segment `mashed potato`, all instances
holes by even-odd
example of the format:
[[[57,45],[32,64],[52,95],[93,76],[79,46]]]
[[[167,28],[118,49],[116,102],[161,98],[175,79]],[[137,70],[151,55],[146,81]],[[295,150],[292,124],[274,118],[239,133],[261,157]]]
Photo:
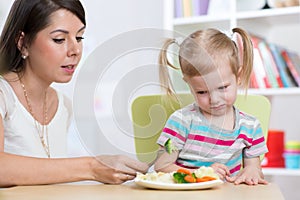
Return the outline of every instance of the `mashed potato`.
[[[141,174],[137,174],[137,178],[141,180],[153,181],[156,182],[171,183],[175,183],[173,177],[173,173],[154,172],[150,172],[152,173]]]
[[[219,177],[214,171],[212,167],[207,167],[203,166],[199,168],[194,171],[194,173],[197,178],[201,178],[205,176],[206,176],[215,177],[213,178],[219,179]]]

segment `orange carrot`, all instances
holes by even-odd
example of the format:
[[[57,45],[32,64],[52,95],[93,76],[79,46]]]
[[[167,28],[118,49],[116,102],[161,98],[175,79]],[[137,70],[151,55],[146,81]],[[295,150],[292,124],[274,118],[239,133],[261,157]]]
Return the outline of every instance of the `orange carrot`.
[[[216,178],[208,176],[204,176],[200,178],[196,178],[196,182],[204,182],[209,181],[216,180]]]
[[[180,168],[176,171],[179,173],[181,173],[191,175],[192,174],[190,170],[184,168]]]
[[[196,178],[194,177],[192,176],[194,175],[186,175],[184,178],[185,181],[189,183],[195,183],[196,182]]]

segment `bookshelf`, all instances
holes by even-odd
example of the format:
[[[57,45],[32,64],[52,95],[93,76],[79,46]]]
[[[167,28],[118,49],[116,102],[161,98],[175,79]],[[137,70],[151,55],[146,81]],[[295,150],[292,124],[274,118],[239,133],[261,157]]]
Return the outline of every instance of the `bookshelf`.
[[[275,175],[284,176],[300,176],[300,170],[298,169],[293,169],[277,168],[263,168],[263,172],[265,176],[271,176]]]
[[[246,10],[238,11],[238,0],[229,0],[225,2],[229,5],[227,11],[223,12],[215,13],[210,12],[206,15],[176,18],[172,15],[165,16],[167,23],[168,21],[166,28],[184,35],[188,35],[193,32],[199,29],[210,28],[217,28],[229,33],[233,27],[241,27],[252,33],[260,36],[267,40],[268,42],[277,44],[300,54],[300,47],[298,37],[300,33],[300,6],[277,8]],[[300,140],[300,132],[297,124],[300,117],[300,104],[298,103],[300,100],[300,87],[291,87],[289,88],[271,88],[251,89],[247,90],[249,94],[257,94],[266,96],[270,99],[272,106],[272,110],[270,122],[270,128],[284,130],[285,134],[285,141],[292,140]],[[290,175],[300,176],[300,170],[293,170],[282,168],[264,168],[265,175],[286,176],[292,176]],[[168,11],[168,13],[175,8],[174,0],[169,0],[165,7]],[[186,91],[187,87],[180,85],[178,91]]]

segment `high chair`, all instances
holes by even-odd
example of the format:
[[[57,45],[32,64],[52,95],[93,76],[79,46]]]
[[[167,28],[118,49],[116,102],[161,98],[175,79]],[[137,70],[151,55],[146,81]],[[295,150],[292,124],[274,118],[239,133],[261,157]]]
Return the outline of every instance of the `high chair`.
[[[156,142],[168,118],[174,111],[191,103],[194,102],[193,95],[186,93],[177,94],[180,104],[176,101],[166,97],[166,95],[155,95],[141,96],[136,98],[133,102],[131,106],[134,135],[135,148],[137,157],[139,161],[150,163],[155,160],[157,151],[159,146]],[[260,121],[264,135],[265,135],[265,140],[267,139],[267,135],[270,115],[271,110],[271,106],[270,102],[265,96],[248,94],[247,96],[240,94],[237,98],[235,104],[240,110],[245,112],[256,117]]]

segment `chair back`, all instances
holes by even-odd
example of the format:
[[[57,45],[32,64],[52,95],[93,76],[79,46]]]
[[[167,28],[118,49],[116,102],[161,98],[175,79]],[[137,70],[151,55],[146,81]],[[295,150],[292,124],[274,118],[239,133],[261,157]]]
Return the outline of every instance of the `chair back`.
[[[168,118],[174,111],[194,102],[194,99],[192,95],[187,93],[177,94],[180,104],[178,101],[172,100],[165,95],[150,95],[137,97],[133,102],[131,107],[134,136],[135,149],[137,157],[140,161],[149,163],[155,160],[157,151],[159,147],[156,142]],[[267,136],[271,107],[270,101],[264,96],[260,95],[252,95],[248,94],[247,96],[239,94],[235,103],[236,107],[245,112],[255,117],[260,121],[265,138],[266,140]]]

